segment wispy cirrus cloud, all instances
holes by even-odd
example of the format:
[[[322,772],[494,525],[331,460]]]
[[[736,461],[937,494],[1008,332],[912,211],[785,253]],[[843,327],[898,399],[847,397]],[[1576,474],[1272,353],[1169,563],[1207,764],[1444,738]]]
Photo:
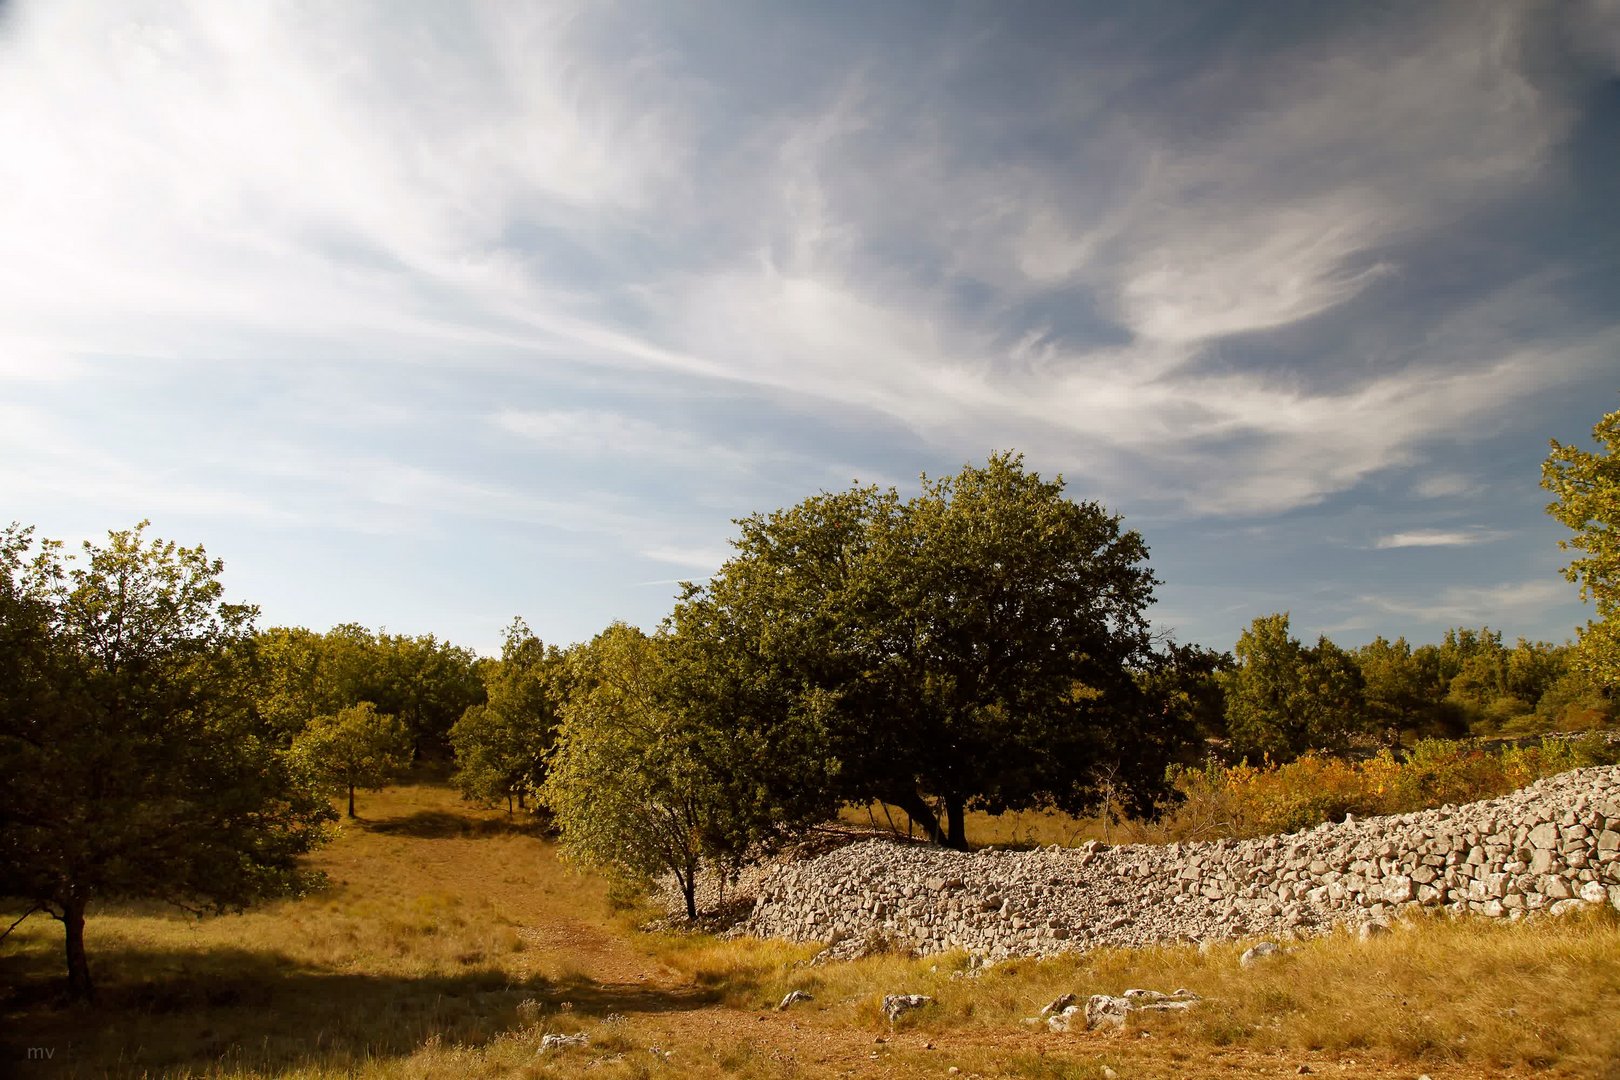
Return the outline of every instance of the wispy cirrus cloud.
[[[672,463],[701,464],[711,468],[745,468],[752,460],[745,448],[727,445],[649,420],[610,410],[577,409],[507,410],[497,411],[491,422],[500,430],[556,453],[582,457],[608,457],[662,466]]]
[[[1144,508],[1188,536],[1220,517],[1268,521],[1362,498],[1376,547],[1445,547],[1484,559],[1511,549],[1505,496],[1482,481],[1547,434],[1570,439],[1620,345],[1612,286],[1612,80],[1620,70],[1620,11],[1599,0],[1545,7],[1487,0],[1361,10],[1182,6],[942,12],[928,3],[871,12],[798,5],[721,14],[688,4],[292,8],[136,1],[115,7],[20,0],[0,25],[0,140],[17,149],[0,163],[0,380],[38,415],[85,419],[57,455],[34,447],[12,491],[112,501],[121,489],[160,505],[214,505],[221,520],[292,518],[369,531],[565,531],[629,558],[707,569],[729,518],[853,479],[938,473],[1011,446],[1089,495]],[[1468,499],[1478,530],[1414,529],[1381,501]],[[147,415],[118,407],[144,388]]]
[[[1436,620],[1448,625],[1473,626],[1492,624],[1498,627],[1520,625],[1534,621],[1542,610],[1568,597],[1570,590],[1568,584],[1553,580],[1535,580],[1482,586],[1448,586],[1437,590],[1400,597],[1368,594],[1357,599],[1374,610],[1408,619]]]

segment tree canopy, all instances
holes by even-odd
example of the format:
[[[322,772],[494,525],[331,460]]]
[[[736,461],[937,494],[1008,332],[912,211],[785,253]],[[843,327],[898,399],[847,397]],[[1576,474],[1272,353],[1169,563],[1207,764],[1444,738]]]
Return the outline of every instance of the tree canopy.
[[[1141,537],[1095,503],[1070,501],[1062,483],[1025,470],[1021,456],[1004,453],[945,479],[923,478],[921,494],[904,502],[894,490],[864,487],[812,497],[791,508],[741,520],[736,553],[706,586],[689,588],[672,619],[678,636],[697,635],[716,666],[730,666],[758,714],[795,715],[819,733],[821,779],[842,799],[881,799],[905,809],[938,840],[965,847],[964,809],[973,804],[994,811],[1049,803],[1078,809],[1095,798],[1105,772],[1117,780],[1124,766],[1132,798],[1143,803],[1165,767],[1136,732],[1149,718],[1132,671],[1148,658],[1150,641],[1145,615],[1155,584]],[[945,821],[939,822],[929,798],[941,800]]]
[[[322,634],[302,628],[276,627],[256,635],[253,652],[258,671],[257,708],[269,727],[287,742],[316,716],[330,716],[349,706],[371,701],[381,712],[398,717],[410,734],[412,756],[441,757],[449,751],[449,730],[468,708],[485,700],[476,654],[430,635],[413,636],[374,632],[356,623],[343,623]]]
[[[55,542],[32,547],[30,531],[14,526],[0,534],[0,836],[0,889],[64,922],[70,993],[86,998],[93,990],[82,938],[86,909],[95,900],[157,898],[193,910],[227,910],[307,884],[296,858],[320,840],[332,812],[275,750],[254,717],[242,669],[256,608],[225,602],[219,578],[224,566],[202,550],[144,538],[145,523],[110,534],[105,547],[87,543],[71,569]]]
[[[770,786],[751,782],[756,771],[780,760],[779,748],[760,744],[746,728],[711,722],[718,715],[702,710],[703,697],[681,687],[679,667],[668,634],[649,636],[632,627],[615,623],[591,642],[569,651],[570,680],[572,687],[540,797],[553,814],[565,852],[573,859],[635,881],[670,871],[682,891],[688,916],[695,916],[698,871],[708,865],[723,874],[735,873],[744,859],[765,849],[780,831],[805,824],[772,800]]]
[[[1543,465],[1542,485],[1556,496],[1546,509],[1554,518],[1574,532],[1574,537],[1560,541],[1560,548],[1582,552],[1563,570],[1568,580],[1579,583],[1582,599],[1594,603],[1596,617],[1580,630],[1580,646],[1583,663],[1607,687],[1620,686],[1620,410],[1601,417],[1592,431],[1600,449],[1593,451],[1551,440],[1551,452]]]
[[[513,803],[522,808],[544,779],[546,756],[553,744],[561,706],[567,694],[566,663],[558,648],[545,646],[519,618],[506,629],[500,660],[481,665],[487,702],[469,707],[448,733],[456,758],[455,783],[467,798],[488,802],[506,800],[510,811]]]
[[[398,717],[378,711],[372,702],[362,702],[342,709],[333,715],[314,717],[292,743],[292,756],[306,771],[330,790],[347,794],[347,817],[356,818],[355,798],[356,788],[376,790],[391,780],[410,763],[410,734]]]
[[[1310,749],[1344,750],[1352,736],[1369,728],[1363,675],[1354,657],[1323,636],[1313,648],[1306,648],[1291,633],[1288,613],[1257,617],[1241,635],[1234,649],[1236,666],[1224,675],[1227,729],[1235,752],[1287,761]]]

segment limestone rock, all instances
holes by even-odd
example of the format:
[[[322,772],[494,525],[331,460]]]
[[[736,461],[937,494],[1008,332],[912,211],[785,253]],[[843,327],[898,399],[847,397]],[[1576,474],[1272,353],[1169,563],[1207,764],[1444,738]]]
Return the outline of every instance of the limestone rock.
[[[1239,960],[1240,966],[1247,968],[1252,966],[1264,959],[1277,955],[1282,951],[1275,942],[1267,941],[1262,941],[1251,947],[1241,955]]]
[[[1620,767],[1600,767],[1553,776],[1498,799],[1414,813],[1331,823],[1286,836],[1153,846],[1086,844],[1079,848],[965,853],[878,838],[836,846],[749,872],[753,880],[734,888],[756,900],[737,933],[804,941],[836,941],[815,962],[875,951],[927,955],[962,950],[973,959],[965,978],[988,960],[1189,941],[1218,942],[1244,937],[1278,940],[1323,932],[1341,923],[1358,927],[1392,920],[1407,905],[1422,903],[1452,914],[1508,919],[1606,901],[1620,909]]]
[[[1078,997],[1072,993],[1064,993],[1042,1008],[1039,1015],[1045,1017],[1061,1013],[1066,1009],[1075,1004]]]
[[[933,1002],[933,998],[925,995],[915,994],[891,994],[883,998],[881,1007],[884,1014],[889,1020],[891,1024],[895,1022],[906,1013],[923,1007]]]
[[[1072,1004],[1046,1018],[1046,1024],[1050,1031],[1061,1033],[1070,1031],[1075,1023],[1084,1018],[1085,1010],[1082,1006]]]
[[[1084,1010],[1087,1030],[1106,1030],[1123,1028],[1131,1008],[1130,1002],[1126,998],[1100,994],[1090,996]]]

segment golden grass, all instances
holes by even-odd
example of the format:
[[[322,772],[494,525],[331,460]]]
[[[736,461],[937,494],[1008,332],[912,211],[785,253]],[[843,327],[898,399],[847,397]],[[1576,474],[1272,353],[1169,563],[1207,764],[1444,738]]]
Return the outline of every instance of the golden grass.
[[[810,967],[814,946],[635,931],[636,913],[616,909],[602,880],[570,872],[543,838],[508,825],[503,814],[468,809],[440,784],[417,784],[375,794],[317,861],[333,880],[327,892],[240,915],[191,921],[150,907],[92,912],[88,944],[103,1000],[91,1007],[60,1002],[60,927],[31,919],[0,948],[0,1067],[5,1075],[30,1046],[56,1051],[37,1074],[59,1076],[661,1077],[928,1076],[1074,1078],[1290,1074],[1301,1061],[1336,1075],[1455,1078],[1544,1071],[1563,1076],[1620,1076],[1620,922],[1611,911],[1511,925],[1423,918],[1365,944],[1344,933],[1291,945],[1286,955],[1246,971],[1236,964],[1242,946],[1101,951],[1082,956],[1006,963],[968,977],[966,956],[876,958]],[[1194,989],[1205,1001],[1186,1016],[1158,1017],[1119,1037],[1031,1029],[1020,1022],[1060,993],[1117,993],[1134,986]],[[929,993],[937,1003],[891,1026],[879,1011],[884,993]],[[589,1046],[537,1054],[544,1033],[588,1032]],[[790,988],[807,990],[815,1000],[778,1013],[775,1004]]]
[[[1081,957],[1009,961],[974,974],[964,954],[918,959],[884,956],[818,967],[804,966],[805,946],[695,938],[665,946],[667,959],[737,1008],[765,1008],[792,989],[813,995],[817,1007],[860,1029],[882,1030],[881,997],[892,992],[924,993],[937,999],[934,1008],[904,1017],[898,1026],[941,1036],[966,1029],[1009,1031],[1060,994],[1119,994],[1134,986],[1165,991],[1190,988],[1205,1000],[1187,1015],[1157,1017],[1137,1026],[1204,1047],[1236,1046],[1259,1051],[1315,1051],[1431,1066],[1471,1065],[1488,1069],[1561,1067],[1581,1076],[1620,1075],[1620,916],[1606,907],[1557,919],[1537,918],[1522,924],[1420,917],[1397,923],[1393,934],[1363,942],[1346,931],[1291,944],[1281,958],[1244,970],[1237,961],[1248,941],[1200,949],[1191,946],[1096,951]]]
[[[964,830],[971,848],[978,849],[992,846],[1008,848],[1033,848],[1054,845],[1073,847],[1092,839],[1113,843],[1128,842],[1124,825],[1110,824],[1099,818],[1077,817],[1053,810],[1014,811],[997,815],[971,810],[964,814]],[[903,810],[878,802],[866,806],[846,806],[839,813],[840,820],[859,826],[873,827],[907,837],[910,820]],[[927,835],[920,827],[910,826],[909,835],[923,840]]]

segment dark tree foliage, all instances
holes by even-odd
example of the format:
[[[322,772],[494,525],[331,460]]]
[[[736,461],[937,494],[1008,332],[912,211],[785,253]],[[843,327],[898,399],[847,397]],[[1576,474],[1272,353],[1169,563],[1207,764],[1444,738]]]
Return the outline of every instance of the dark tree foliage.
[[[0,890],[64,923],[70,994],[82,998],[93,993],[83,934],[86,910],[94,901],[137,898],[160,899],[193,911],[237,909],[257,899],[300,889],[308,882],[297,858],[319,840],[333,811],[264,738],[252,712],[242,665],[255,608],[224,602],[218,578],[223,566],[198,549],[143,538],[145,524],[110,535],[105,548],[88,544],[70,569],[52,542],[32,551],[29,531],[13,526],[0,537]]]
[[[1240,637],[1235,649],[1236,666],[1223,676],[1227,726],[1233,749],[1241,755],[1287,762],[1312,749],[1343,752],[1355,736],[1366,733],[1373,725],[1366,706],[1365,684],[1356,658],[1323,636],[1314,647],[1307,648],[1291,635],[1288,613],[1258,617]]]
[[[1154,584],[1142,538],[1096,504],[1065,499],[1062,480],[1046,481],[1009,453],[941,480],[924,479],[922,494],[905,502],[893,491],[867,487],[813,497],[789,509],[741,520],[737,551],[707,586],[689,588],[673,619],[678,636],[696,634],[761,723],[787,731],[802,723],[815,734],[798,743],[822,748],[820,770],[803,781],[825,783],[841,799],[880,799],[907,810],[939,842],[965,847],[964,812],[971,805],[995,811],[1049,804],[1077,810],[1091,805],[1108,777],[1143,804],[1162,773],[1139,754],[1145,702],[1134,674],[1148,659],[1150,641],[1145,616]],[[944,822],[937,820],[930,797],[944,805]]]
[[[1150,744],[1164,743],[1159,755],[1167,759],[1179,757],[1185,765],[1204,760],[1211,748],[1226,738],[1225,701],[1222,676],[1234,668],[1232,655],[1192,644],[1180,644],[1169,640],[1162,642],[1138,672],[1137,679],[1145,699],[1146,715],[1156,719],[1151,731],[1159,736]]]

